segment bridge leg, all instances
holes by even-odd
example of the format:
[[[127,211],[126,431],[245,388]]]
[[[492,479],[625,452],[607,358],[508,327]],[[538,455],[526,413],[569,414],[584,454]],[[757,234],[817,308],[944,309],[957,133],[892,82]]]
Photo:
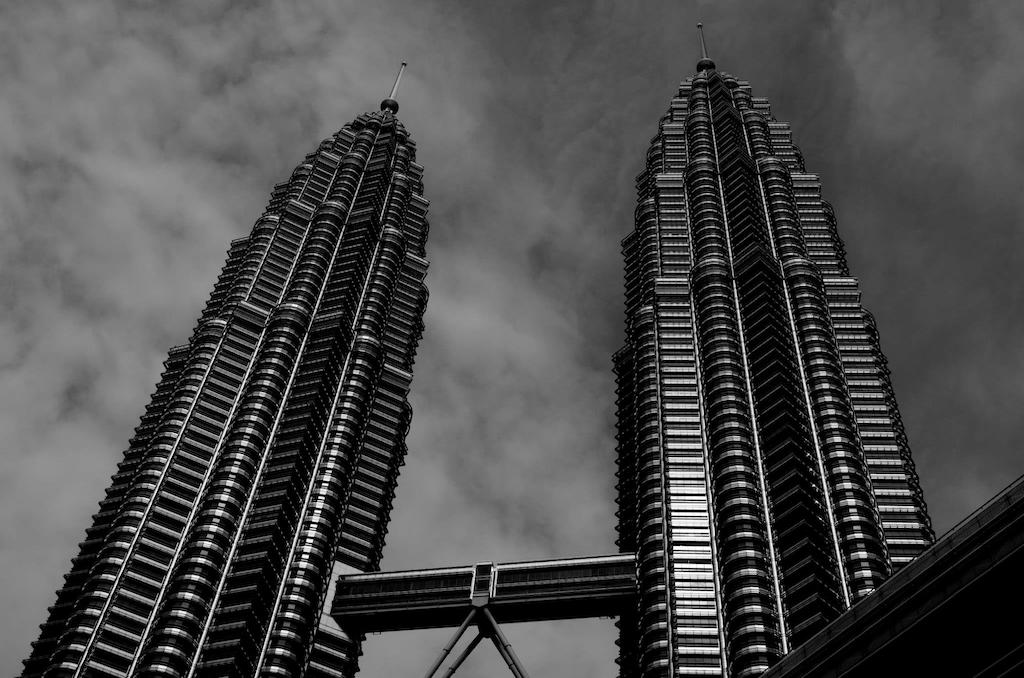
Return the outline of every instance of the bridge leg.
[[[456,659],[446,672],[444,678],[451,678],[457,670],[473,651],[479,643],[484,637],[482,634],[478,633],[463,651]]]
[[[528,674],[516,655],[510,643],[502,632],[495,619],[486,606],[481,608],[481,610],[493,633],[491,639],[499,653],[507,663],[510,669],[517,678],[530,678]]]
[[[425,675],[425,678],[432,678],[443,663],[445,659],[460,639],[465,632],[469,625],[473,620],[477,613],[477,609],[472,609],[446,646],[442,650],[439,657]]]

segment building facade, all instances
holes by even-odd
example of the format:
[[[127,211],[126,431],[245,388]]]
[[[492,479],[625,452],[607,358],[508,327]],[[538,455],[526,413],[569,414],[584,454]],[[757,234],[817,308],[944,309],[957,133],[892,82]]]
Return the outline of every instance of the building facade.
[[[398,119],[394,92],[377,112],[361,115],[318,146],[271,195],[270,203],[248,237],[232,242],[225,265],[188,344],[171,349],[162,377],[87,533],[22,673],[25,678],[44,676],[337,676],[354,673],[359,644],[322,619],[332,567],[373,571],[379,562],[411,413],[407,396],[427,295],[424,283],[427,204],[414,144]]]
[[[775,120],[767,100],[753,96],[749,84],[724,73],[705,55],[674,97],[647,152],[645,169],[637,178],[636,228],[622,241],[626,265],[626,344],[615,356],[618,427],[618,546],[637,555],[639,593],[635,605],[619,619],[622,676],[756,676],[829,623],[931,544],[934,538],[872,318],[861,304],[857,280],[850,275],[832,209],[822,198],[819,177],[807,171],[787,124]]]
[[[1024,672],[1024,639],[1017,626],[999,614],[992,614],[992,600],[1007,611],[1024,606],[1024,589],[1018,583],[1024,563],[1024,479],[1023,475],[947,532],[933,546],[883,584],[872,596],[837,619],[827,630],[788,654],[766,674],[764,678],[866,678],[889,675],[955,676],[969,678],[1018,676]]]

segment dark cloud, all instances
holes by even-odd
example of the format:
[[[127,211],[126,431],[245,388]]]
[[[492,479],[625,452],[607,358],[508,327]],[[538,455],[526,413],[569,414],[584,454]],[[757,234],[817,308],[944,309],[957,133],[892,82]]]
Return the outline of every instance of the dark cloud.
[[[876,315],[936,527],[945,529],[1024,470],[1017,447],[1024,390],[1022,175],[1024,144],[1020,124],[1024,12],[1011,2],[430,3],[309,1],[140,3],[69,1],[6,4],[0,11],[0,428],[0,590],[6,611],[0,624],[0,659],[7,674],[16,671],[157,376],[168,346],[186,339],[232,238],[245,234],[275,184],[323,137],[383,97],[398,60],[412,62],[401,93],[403,119],[417,140],[432,206],[430,305],[413,391],[415,417],[384,565],[393,568],[613,551],[613,389],[609,360],[622,335],[620,238],[631,228],[634,178],[667,100],[695,63],[694,22],[702,17],[719,67],[749,80],[793,128],[811,169],[821,174],[869,307]],[[610,675],[615,651],[610,620],[512,627],[508,633],[535,675]],[[385,636],[367,641],[366,675],[403,675],[423,669],[445,632],[403,636],[399,653]],[[493,674],[499,660],[481,650],[465,674]]]

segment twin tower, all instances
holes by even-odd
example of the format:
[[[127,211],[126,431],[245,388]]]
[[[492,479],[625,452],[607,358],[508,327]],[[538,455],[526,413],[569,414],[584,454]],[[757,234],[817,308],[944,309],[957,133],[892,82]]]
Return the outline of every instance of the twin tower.
[[[427,205],[414,144],[398,118],[394,95],[320,144],[275,191],[249,236],[231,243],[226,263],[188,344],[171,349],[158,385],[26,662],[23,678],[353,676],[365,632],[448,626],[458,629],[427,676],[449,661],[449,676],[481,639],[493,642],[515,676],[529,675],[501,630],[500,623],[592,616],[618,617],[620,677],[757,676],[860,600],[931,544],[934,538],[874,325],[847,266],[832,210],[783,124],[745,82],[720,72],[706,54],[669,103],[638,178],[635,228],[624,238],[626,343],[616,354],[618,555],[515,563],[481,563],[436,570],[377,573],[411,415],[407,398],[425,304]],[[458,656],[452,652],[468,628],[478,633]]]

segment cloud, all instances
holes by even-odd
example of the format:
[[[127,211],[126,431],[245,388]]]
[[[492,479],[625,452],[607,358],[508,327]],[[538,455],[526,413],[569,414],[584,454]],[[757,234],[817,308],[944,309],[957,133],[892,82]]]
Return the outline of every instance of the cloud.
[[[1024,156],[1024,138],[1009,111],[1019,109],[1024,99],[1016,71],[1024,52],[1020,38],[1024,12],[1013,4],[985,2],[962,6],[949,3],[897,5],[840,5],[834,14],[839,50],[852,77],[850,124],[842,144],[856,149],[857,178],[860,189],[845,206],[837,202],[841,232],[845,233],[855,272],[863,278],[866,302],[875,310],[932,515],[940,529],[950,525],[1024,471],[1016,441],[1021,432],[1017,412],[1024,397],[1024,365],[1020,348],[1024,322],[1015,311],[1024,296],[1024,283],[1019,274],[1024,254],[1024,200],[1018,187]]]
[[[722,68],[749,80],[786,120],[833,203],[869,308],[877,315],[926,494],[941,530],[1024,470],[1016,450],[1022,378],[1021,263],[1021,136],[1017,120],[1023,17],[1011,3],[781,3],[777,2],[617,3],[188,2],[134,4],[82,0],[8,5],[0,13],[0,371],[0,591],[6,612],[0,623],[0,661],[9,674],[17,669],[159,373],[167,347],[186,340],[232,239],[246,233],[277,183],[324,137],[383,98],[399,60],[411,62],[400,93],[402,119],[417,141],[430,201],[430,302],[413,387],[414,420],[383,565],[392,568],[611,552],[613,546],[613,386],[609,360],[622,338],[620,238],[632,227],[633,179],[670,96],[696,60],[692,23],[703,18],[712,54]],[[610,675],[615,631],[609,620],[512,627],[508,632],[531,672],[541,675]],[[442,632],[403,636],[400,654],[381,636],[366,644],[365,675],[398,675],[422,669],[446,637]],[[466,676],[491,674],[498,658],[483,654],[465,667]]]

